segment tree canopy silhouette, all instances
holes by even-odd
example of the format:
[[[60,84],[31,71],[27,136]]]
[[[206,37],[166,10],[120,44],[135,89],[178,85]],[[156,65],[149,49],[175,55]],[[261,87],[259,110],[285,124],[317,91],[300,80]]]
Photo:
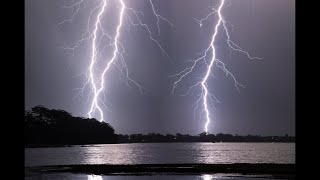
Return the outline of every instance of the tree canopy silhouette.
[[[88,144],[111,143],[115,143],[117,138],[114,133],[114,129],[107,123],[98,121],[92,118],[74,117],[70,113],[63,110],[49,109],[43,106],[36,106],[25,112],[25,127],[24,131],[25,139],[25,145],[40,144]]]
[[[243,136],[219,133],[215,135],[204,132],[194,136],[187,134],[182,134],[178,133],[174,135],[170,134],[164,135],[157,133],[150,133],[146,135],[141,134],[121,135],[123,134],[116,135],[113,128],[108,123],[100,122],[93,118],[75,117],[70,114],[70,113],[63,110],[49,109],[43,106],[36,106],[25,112],[25,128],[24,132],[25,138],[25,146],[34,146],[34,147],[46,145],[52,146],[53,145],[93,144],[118,143],[141,143],[164,142],[295,142],[295,137],[289,136],[287,134],[284,136],[267,136],[263,137],[258,135],[251,135]]]

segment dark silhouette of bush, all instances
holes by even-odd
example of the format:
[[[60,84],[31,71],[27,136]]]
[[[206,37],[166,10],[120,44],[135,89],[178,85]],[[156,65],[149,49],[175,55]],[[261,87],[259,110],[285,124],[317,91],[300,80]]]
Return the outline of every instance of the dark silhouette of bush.
[[[25,126],[24,130],[25,140],[25,145],[29,145],[54,144],[64,145],[79,144],[90,144],[111,143],[115,143],[117,138],[112,127],[108,123],[102,122],[97,121],[96,119],[92,119],[80,117],[73,117],[70,113],[63,110],[49,109],[43,106],[36,106],[29,111],[25,111]]]

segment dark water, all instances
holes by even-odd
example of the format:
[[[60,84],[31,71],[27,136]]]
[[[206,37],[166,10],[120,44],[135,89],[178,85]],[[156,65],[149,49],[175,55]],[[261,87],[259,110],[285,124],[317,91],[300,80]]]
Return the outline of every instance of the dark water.
[[[135,164],[190,163],[201,163],[214,164],[227,163],[225,164],[234,163],[295,163],[295,143],[144,143],[139,143],[137,144],[109,144],[86,146],[58,147],[46,148],[25,148],[25,166],[52,165],[81,164]]]
[[[56,174],[45,174],[28,177],[24,178],[27,180],[39,179],[48,180],[56,180],[61,179],[74,180],[72,179],[79,180],[147,180],[151,179],[156,180],[230,180],[228,179],[237,180],[269,180],[273,178],[267,175],[250,175],[228,174],[215,174],[209,175],[211,174],[197,175],[164,175],[142,176],[111,176],[89,175],[78,174],[64,173],[58,173]]]

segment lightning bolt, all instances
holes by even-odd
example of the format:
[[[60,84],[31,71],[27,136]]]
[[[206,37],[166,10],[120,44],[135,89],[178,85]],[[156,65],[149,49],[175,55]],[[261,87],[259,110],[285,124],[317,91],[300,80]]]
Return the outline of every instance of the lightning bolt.
[[[200,101],[202,100],[203,111],[201,111],[205,113],[205,118],[206,122],[204,127],[204,131],[209,134],[208,127],[211,121],[210,110],[209,112],[208,102],[210,99],[211,104],[218,103],[220,102],[213,94],[209,92],[207,83],[210,75],[212,77],[213,66],[215,65],[226,73],[226,75],[230,75],[234,82],[235,86],[240,93],[239,86],[244,87],[243,85],[238,82],[233,74],[227,69],[225,64],[220,60],[216,58],[216,49],[215,47],[216,37],[221,26],[226,34],[227,38],[227,43],[230,48],[235,51],[243,53],[250,59],[260,59],[262,58],[252,56],[231,40],[228,28],[227,27],[227,21],[223,17],[221,13],[225,3],[225,0],[221,0],[218,9],[212,8],[211,12],[204,18],[199,20],[199,19],[194,18],[198,24],[202,27],[204,21],[208,20],[208,18],[214,14],[218,14],[218,19],[214,27],[214,31],[212,35],[211,40],[208,46],[202,52],[198,54],[199,57],[190,61],[192,65],[184,69],[178,73],[168,77],[178,77],[178,79],[174,82],[173,86],[172,93],[173,94],[176,88],[181,81],[187,76],[193,72],[196,67],[200,62],[204,62],[206,64],[207,68],[204,75],[193,85],[189,87],[187,91],[183,96],[190,94],[192,95],[197,88],[199,88],[201,92],[199,96],[194,105],[195,107],[195,112],[198,107]],[[211,57],[209,63],[207,63],[206,59],[209,55],[211,51]]]
[[[95,63],[96,59],[96,39],[97,35],[96,35],[98,27],[98,25],[100,22],[101,16],[103,13],[105,9],[106,5],[106,0],[104,0],[103,3],[103,5],[97,17],[97,19],[95,24],[95,28],[93,34],[92,51],[92,56],[90,66],[90,76],[92,87],[93,87],[94,97],[92,101],[91,107],[88,113],[90,119],[91,117],[92,119],[92,114],[95,109],[98,109],[100,114],[100,121],[104,120],[103,119],[103,113],[99,105],[98,104],[97,100],[100,92],[103,87],[101,88],[97,91],[97,87],[95,82],[94,77],[93,67]],[[108,69],[110,66],[110,62],[113,61],[115,56],[115,54],[103,72],[103,76]],[[117,35],[115,39],[116,49],[116,51],[118,47],[117,44],[117,38],[119,35],[118,31],[119,27],[118,25],[117,31]],[[102,75],[102,83],[104,83],[104,79]],[[121,22],[122,24],[122,19]]]
[[[85,88],[90,85],[91,89],[90,93],[88,95],[88,101],[92,95],[93,96],[91,100],[90,107],[87,114],[89,118],[98,117],[99,121],[105,121],[102,105],[108,110],[111,111],[105,101],[101,97],[102,92],[105,98],[105,82],[108,78],[106,77],[111,68],[113,67],[117,68],[125,79],[128,86],[131,84],[135,85],[139,90],[141,94],[148,92],[147,88],[142,87],[138,82],[129,77],[129,73],[127,64],[125,60],[126,51],[121,39],[121,32],[125,25],[136,27],[141,27],[148,35],[148,36],[168,59],[172,60],[159,41],[155,38],[148,25],[144,23],[142,17],[144,13],[127,6],[123,0],[115,0],[117,7],[119,10],[119,15],[116,27],[116,32],[114,38],[107,32],[102,23],[106,13],[110,0],[101,0],[91,1],[81,0],[71,5],[62,8],[72,9],[72,13],[71,18],[62,21],[58,24],[72,23],[83,7],[84,9],[87,3],[91,3],[94,7],[90,12],[86,27],[84,32],[81,36],[81,38],[70,47],[64,47],[65,50],[71,50],[73,55],[74,55],[76,49],[80,47],[85,42],[91,40],[90,47],[91,51],[90,62],[89,66],[83,74],[87,77],[82,88],[77,88],[78,94],[73,98],[76,98],[83,95]],[[158,34],[160,37],[160,20],[161,20],[167,23],[173,28],[173,23],[156,12],[153,2],[149,0],[151,9],[156,20]],[[103,57],[103,54],[108,48],[112,50],[111,57],[107,58]],[[97,67],[103,67],[102,73],[97,72]],[[97,13],[96,17],[94,19],[94,13]],[[91,28],[91,24],[93,24],[93,29]]]

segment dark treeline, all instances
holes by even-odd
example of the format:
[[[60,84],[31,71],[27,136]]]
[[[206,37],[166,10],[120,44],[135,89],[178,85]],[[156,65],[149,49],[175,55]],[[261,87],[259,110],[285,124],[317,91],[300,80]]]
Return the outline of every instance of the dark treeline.
[[[36,106],[29,111],[25,111],[24,139],[26,146],[31,145],[43,145],[45,144],[50,145],[57,144],[55,145],[68,144],[89,144],[112,143],[116,143],[117,138],[114,133],[114,129],[107,123],[98,121],[94,119],[91,119],[79,117],[74,117],[69,113],[63,110],[48,109],[48,108],[41,106]]]
[[[121,143],[137,143],[160,142],[295,142],[295,137],[289,136],[288,135],[282,136],[269,136],[249,135],[243,136],[219,133],[215,135],[214,134],[210,134],[202,133],[198,135],[194,136],[192,136],[188,134],[181,134],[177,133],[176,135],[168,134],[164,135],[160,134],[151,133],[146,135],[141,134],[123,135],[118,135],[118,142]]]
[[[25,119],[24,134],[25,146],[62,145],[87,144],[121,143],[140,143],[163,142],[295,142],[295,137],[286,135],[284,136],[265,136],[251,135],[243,136],[219,133],[215,135],[203,133],[193,136],[186,134],[184,135],[179,133],[174,135],[170,134],[165,135],[152,133],[146,135],[140,134],[124,135],[120,134],[118,135],[114,133],[114,129],[107,123],[98,121],[92,118],[92,119],[80,117],[75,117],[63,110],[49,109],[43,106],[37,106],[25,112]]]

